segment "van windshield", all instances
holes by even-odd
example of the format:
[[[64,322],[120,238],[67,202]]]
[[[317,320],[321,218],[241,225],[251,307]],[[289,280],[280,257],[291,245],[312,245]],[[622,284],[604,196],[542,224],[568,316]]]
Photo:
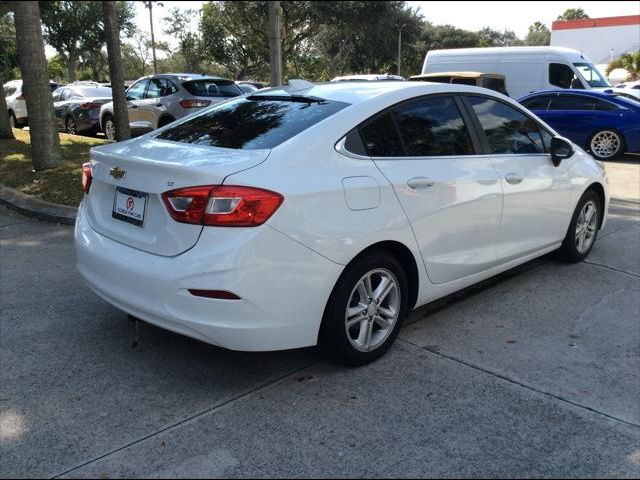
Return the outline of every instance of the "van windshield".
[[[574,63],[574,65],[577,69],[580,74],[588,84],[592,87],[607,87],[611,86],[609,83],[600,73],[594,66],[588,63]]]

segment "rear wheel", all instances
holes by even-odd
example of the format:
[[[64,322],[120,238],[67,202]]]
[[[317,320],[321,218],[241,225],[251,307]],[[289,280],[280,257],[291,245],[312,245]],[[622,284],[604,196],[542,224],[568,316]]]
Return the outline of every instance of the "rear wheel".
[[[70,116],[66,118],[65,123],[65,132],[68,134],[75,135],[78,133],[75,121],[72,116]]]
[[[331,295],[325,311],[320,338],[322,345],[341,362],[351,365],[362,365],[372,362],[384,354],[394,342],[399,332],[408,302],[408,284],[405,273],[399,261],[385,252],[380,251],[371,253],[357,260],[347,268],[338,281]]]
[[[110,114],[104,117],[103,122],[104,126],[103,128],[105,135],[108,140],[115,141],[116,139],[116,131],[114,118]]]
[[[589,140],[589,150],[594,157],[599,160],[605,160],[612,159],[624,152],[624,141],[620,134],[613,130],[602,130],[595,133]]]
[[[572,263],[581,261],[586,258],[593,246],[596,240],[603,208],[599,195],[592,190],[588,190],[579,201],[573,216],[568,230],[562,245],[559,251],[561,258]]]

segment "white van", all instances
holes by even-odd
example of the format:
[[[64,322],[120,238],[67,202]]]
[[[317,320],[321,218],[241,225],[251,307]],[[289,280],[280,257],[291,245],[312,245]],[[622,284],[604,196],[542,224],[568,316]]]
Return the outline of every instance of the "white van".
[[[422,71],[423,74],[467,70],[504,75],[506,79],[506,88],[510,96],[516,99],[536,90],[559,88],[576,89],[610,88],[608,81],[602,76],[589,59],[576,50],[558,47],[496,47],[494,48],[480,48],[436,50],[427,53]]]

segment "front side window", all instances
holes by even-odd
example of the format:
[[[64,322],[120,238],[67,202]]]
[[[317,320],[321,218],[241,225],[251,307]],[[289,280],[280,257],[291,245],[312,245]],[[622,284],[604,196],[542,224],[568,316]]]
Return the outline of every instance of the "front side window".
[[[393,111],[407,156],[431,156],[468,155],[474,153],[473,147],[470,135],[455,102],[452,97],[439,96],[439,97],[426,98],[403,105]]]
[[[538,127],[534,121],[513,107],[486,97],[469,96],[468,99],[484,131],[489,147],[490,154],[518,154],[545,153],[545,147]]]
[[[127,92],[127,100],[139,100],[143,98],[145,93],[146,86],[148,82],[147,80],[143,80],[138,82],[131,86]]]
[[[219,104],[188,120],[162,132],[155,138],[199,145],[238,149],[268,149],[273,148],[346,107],[348,103],[297,96],[255,95],[247,98],[240,98]]]
[[[588,63],[574,63],[574,65],[577,69],[579,73],[588,84],[592,87],[608,87],[611,85],[609,83],[600,73],[594,66]]]
[[[582,89],[583,87],[581,83],[570,66],[565,64],[555,63],[549,63],[549,83],[563,89]]]

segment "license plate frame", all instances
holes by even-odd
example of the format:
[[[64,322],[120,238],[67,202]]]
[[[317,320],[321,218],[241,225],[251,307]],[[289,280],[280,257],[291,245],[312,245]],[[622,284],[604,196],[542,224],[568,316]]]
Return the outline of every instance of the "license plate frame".
[[[116,187],[114,194],[114,198],[112,212],[112,218],[120,220],[136,226],[142,228],[146,217],[146,211],[148,203],[149,194],[147,193],[121,187]],[[133,208],[127,209],[125,204],[124,208],[118,205],[119,194],[131,198]],[[141,199],[143,203],[141,218],[140,217],[139,209],[135,209],[135,199]],[[130,209],[133,213],[127,213]],[[125,200],[126,203],[129,200]]]

